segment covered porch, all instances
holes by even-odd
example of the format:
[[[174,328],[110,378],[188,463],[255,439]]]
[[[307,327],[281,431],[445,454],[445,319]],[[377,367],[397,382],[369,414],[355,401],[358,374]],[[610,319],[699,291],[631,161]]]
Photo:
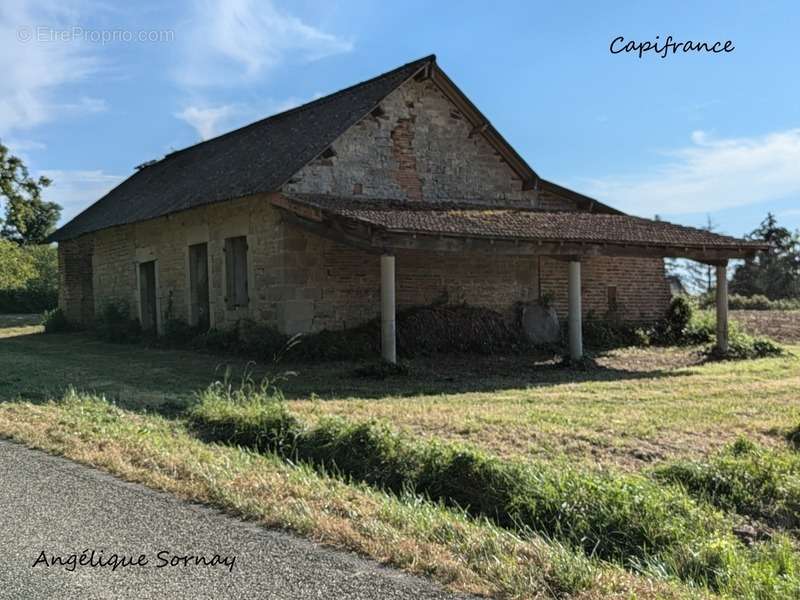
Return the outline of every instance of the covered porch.
[[[396,362],[397,257],[407,251],[421,251],[435,256],[480,254],[495,257],[543,257],[564,262],[568,270],[567,311],[570,357],[576,360],[583,356],[583,265],[595,258],[686,258],[716,266],[717,276],[717,344],[719,352],[726,353],[728,345],[727,265],[729,260],[745,258],[764,248],[761,244],[668,223],[619,214],[538,210],[524,205],[489,206],[485,203],[445,202],[398,202],[389,200],[341,198],[316,195],[283,194],[272,196],[271,203],[280,209],[287,221],[315,234],[380,257],[380,310],[382,326],[382,357],[389,362]],[[636,272],[629,275],[636,280]]]

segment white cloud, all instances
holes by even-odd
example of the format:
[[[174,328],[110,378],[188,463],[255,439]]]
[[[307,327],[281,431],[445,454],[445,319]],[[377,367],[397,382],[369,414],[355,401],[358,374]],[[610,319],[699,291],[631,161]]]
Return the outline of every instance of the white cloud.
[[[258,105],[230,104],[215,106],[191,104],[185,107],[174,116],[184,121],[194,128],[201,140],[205,140],[248,123],[265,118],[271,115],[289,110],[309,101],[292,96],[281,100],[266,100]],[[322,94],[317,93],[310,100],[319,98]]]
[[[104,195],[124,179],[122,175],[109,174],[99,170],[42,170],[35,174],[45,176],[52,180],[52,184],[44,190],[43,196],[46,200],[56,202],[62,206],[61,224],[65,223]]]
[[[220,123],[228,119],[237,112],[234,105],[226,105],[215,107],[200,107],[191,105],[185,108],[180,112],[175,114],[176,117],[186,122],[196,130],[201,140],[205,140],[215,136],[220,132],[218,127]]]
[[[614,175],[590,180],[579,186],[587,193],[625,211],[643,215],[703,213],[781,199],[794,195],[800,197],[800,128],[775,132],[756,137],[717,139],[700,130],[691,134],[691,145],[666,153],[667,161],[644,173],[621,176]]]
[[[331,55],[350,51],[353,47],[351,42],[320,30],[276,8],[270,0],[196,0],[192,17],[180,32],[179,39],[183,40],[183,60],[176,74],[178,80],[185,85],[194,86],[216,85],[251,81],[261,76],[282,61],[288,54],[306,61],[312,61]]]
[[[22,130],[55,118],[62,110],[95,112],[99,105],[96,99],[83,99],[77,104],[63,104],[55,92],[63,85],[80,81],[92,72],[97,65],[95,59],[87,53],[86,45],[76,41],[60,42],[40,38],[39,28],[43,27],[68,29],[77,23],[76,13],[57,0],[17,0],[0,3],[0,38],[2,45],[0,54],[0,135],[4,135],[13,130]]]

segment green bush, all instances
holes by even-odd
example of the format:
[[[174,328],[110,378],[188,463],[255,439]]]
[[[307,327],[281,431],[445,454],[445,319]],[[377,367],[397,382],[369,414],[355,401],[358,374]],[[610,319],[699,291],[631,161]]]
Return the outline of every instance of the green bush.
[[[69,331],[71,326],[62,310],[59,308],[50,310],[46,310],[43,315],[42,325],[43,324],[45,333],[57,333]]]
[[[756,337],[745,334],[741,334],[729,339],[728,350],[724,355],[720,355],[715,345],[711,347],[705,352],[712,358],[738,360],[764,358],[783,355],[784,351],[781,347],[765,337]]]
[[[672,298],[659,333],[661,343],[681,343],[686,333],[693,316],[693,309],[688,299],[684,296],[677,296]]]
[[[58,261],[56,248],[48,245],[38,245],[22,246],[5,239],[0,239],[0,312],[11,313],[34,313],[52,309],[58,304]]]
[[[682,296],[673,297],[663,318],[657,321],[623,321],[618,318],[602,318],[598,320],[590,310],[584,323],[583,333],[586,344],[591,347],[603,349],[628,346],[670,345],[687,343],[686,334],[693,315],[692,307],[688,299]]]
[[[734,310],[800,310],[800,298],[793,298],[771,300],[767,296],[761,295],[744,296],[742,295],[733,294],[729,296],[729,309]],[[716,299],[714,294],[705,294],[699,298],[701,308],[711,308],[715,305]]]
[[[99,314],[95,318],[95,333],[101,340],[113,342],[134,342],[141,339],[141,328],[138,320],[131,317],[128,303],[123,301],[112,301],[104,305]]]
[[[728,321],[728,352],[720,356],[715,346],[716,340],[716,318],[714,313],[710,311],[697,311],[693,315],[684,333],[684,341],[691,344],[704,344],[708,345],[704,352],[709,358],[718,359],[755,359],[782,355],[784,352],[782,348],[767,338],[758,336],[750,336],[743,331],[736,321]]]
[[[279,395],[258,393],[231,400],[231,392],[218,386],[207,389],[188,413],[189,422],[209,439],[281,454],[288,459],[308,463],[321,470],[397,493],[411,491],[451,506],[458,506],[474,516],[485,517],[523,534],[533,531],[580,549],[588,554],[640,570],[650,570],[723,591],[752,595],[756,584],[767,592],[760,597],[781,597],[774,591],[782,586],[797,586],[796,557],[783,539],[747,549],[732,533],[733,521],[709,505],[695,501],[679,486],[664,485],[644,476],[582,470],[568,465],[539,462],[525,463],[501,460],[469,447],[441,443],[416,441],[377,422],[352,423],[340,418],[324,418],[312,426],[302,423],[285,408]],[[783,563],[774,557],[788,555]]]
[[[657,468],[654,472],[655,478],[660,481],[681,484],[692,495],[728,511],[732,511],[766,521],[770,525],[782,528],[800,528],[800,457],[791,452],[764,449],[742,438],[707,462],[680,461]]]

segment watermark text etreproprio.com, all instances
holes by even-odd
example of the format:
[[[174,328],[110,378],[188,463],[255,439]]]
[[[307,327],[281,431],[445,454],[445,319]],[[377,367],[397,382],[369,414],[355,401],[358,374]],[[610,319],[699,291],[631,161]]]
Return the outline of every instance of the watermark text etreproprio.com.
[[[59,28],[47,26],[30,27],[24,26],[17,29],[17,40],[24,43],[33,42],[72,42],[77,41],[102,44],[143,42],[156,43],[174,42],[175,37],[175,30],[139,30],[117,29],[90,29],[78,26],[66,28]]]

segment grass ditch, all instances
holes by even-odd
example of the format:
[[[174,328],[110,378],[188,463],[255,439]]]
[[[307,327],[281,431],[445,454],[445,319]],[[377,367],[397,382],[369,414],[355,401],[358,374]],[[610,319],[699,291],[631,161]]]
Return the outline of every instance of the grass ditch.
[[[708,461],[679,461],[656,468],[653,473],[656,479],[663,482],[680,484],[690,494],[725,510],[752,517],[780,529],[800,529],[800,454],[787,450],[774,450],[761,447],[745,439],[739,439]]]
[[[586,557],[559,543],[536,536],[521,536],[463,511],[425,501],[412,493],[387,494],[366,485],[349,484],[304,465],[291,465],[274,454],[262,454],[243,448],[204,443],[189,433],[182,421],[123,410],[100,397],[68,391],[62,399],[38,404],[19,402],[0,404],[0,435],[88,464],[189,500],[202,502],[271,527],[286,528],[318,541],[357,552],[416,574],[428,576],[454,590],[510,598],[696,598],[697,592],[677,584],[632,574],[614,565]]]
[[[747,546],[734,535],[735,519],[705,502],[698,502],[680,486],[666,485],[645,476],[580,470],[559,463],[503,461],[471,448],[444,443],[415,441],[376,422],[355,423],[339,418],[324,418],[311,426],[289,413],[278,390],[268,384],[259,386],[247,383],[237,388],[221,381],[201,392],[199,402],[188,411],[189,423],[207,439],[251,448],[315,467],[319,472],[332,474],[397,494],[412,493],[486,519],[524,536],[541,535],[595,558],[613,562],[638,573],[673,578],[732,597],[784,598],[800,590],[800,562],[789,537],[779,536]]]

